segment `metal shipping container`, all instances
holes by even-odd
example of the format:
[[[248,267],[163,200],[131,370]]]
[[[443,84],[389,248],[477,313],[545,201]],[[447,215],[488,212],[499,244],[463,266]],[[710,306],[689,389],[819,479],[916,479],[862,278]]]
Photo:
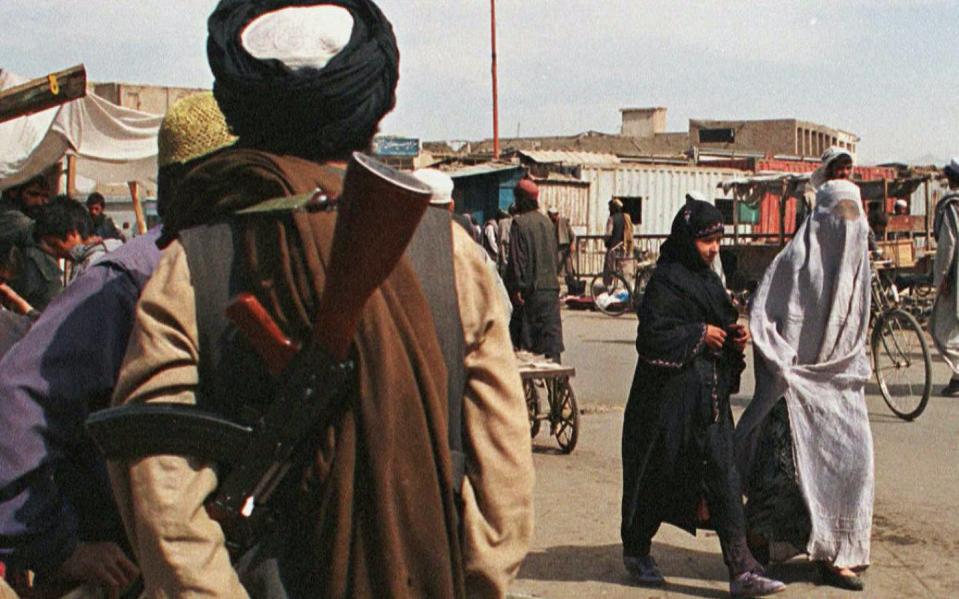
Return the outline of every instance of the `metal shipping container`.
[[[541,210],[545,212],[550,208],[556,208],[561,215],[569,219],[569,223],[577,234],[583,234],[587,232],[589,209],[589,183],[580,181],[566,180],[557,181],[551,180],[536,180],[539,190],[539,202]]]
[[[745,175],[747,171],[719,168],[664,165],[628,165],[615,167],[583,167],[580,178],[591,183],[589,193],[588,234],[603,234],[608,216],[608,202],[615,197],[626,198],[640,198],[641,212],[641,222],[636,224],[636,234],[668,234],[675,214],[684,203],[686,194],[696,189],[712,200],[719,198],[732,199],[732,191],[726,193],[717,187],[721,181]]]

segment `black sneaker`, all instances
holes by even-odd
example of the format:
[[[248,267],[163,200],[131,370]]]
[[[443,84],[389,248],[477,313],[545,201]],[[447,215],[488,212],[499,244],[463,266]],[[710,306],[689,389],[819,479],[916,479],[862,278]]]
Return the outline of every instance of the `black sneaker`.
[[[946,397],[959,397],[959,379],[951,379],[947,386],[944,387],[939,395]]]
[[[665,582],[664,578],[652,556],[647,555],[642,557],[624,556],[623,561],[626,569],[637,583],[647,586],[662,586]]]
[[[730,581],[730,594],[734,597],[760,597],[780,592],[786,589],[786,585],[780,581],[769,578],[753,572],[745,572]]]

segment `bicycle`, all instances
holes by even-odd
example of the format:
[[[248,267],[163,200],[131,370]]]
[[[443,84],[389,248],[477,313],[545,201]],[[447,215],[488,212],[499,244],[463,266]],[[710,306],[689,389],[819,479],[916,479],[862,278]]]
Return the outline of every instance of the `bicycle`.
[[[926,409],[932,386],[932,360],[923,329],[916,319],[904,306],[895,282],[884,283],[879,266],[888,265],[889,261],[871,263],[871,300],[870,322],[872,329],[870,339],[873,367],[882,397],[893,413],[903,420],[912,421]]]
[[[634,312],[638,309],[639,305],[655,266],[655,262],[648,251],[641,252],[638,258],[626,257],[621,242],[609,250],[614,253],[614,270],[605,270],[601,273],[594,276],[590,285],[590,295],[596,308],[606,315],[617,317],[629,311]],[[636,261],[633,271],[633,282],[631,286],[628,280],[622,264],[632,260]]]

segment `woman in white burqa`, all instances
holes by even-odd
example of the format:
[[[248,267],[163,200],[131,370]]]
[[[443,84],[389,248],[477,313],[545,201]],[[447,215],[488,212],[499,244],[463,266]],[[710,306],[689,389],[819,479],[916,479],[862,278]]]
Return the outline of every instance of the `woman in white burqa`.
[[[816,206],[785,248],[770,265],[754,297],[750,317],[755,353],[756,388],[754,397],[737,426],[736,443],[738,466],[747,495],[746,518],[754,553],[782,560],[804,551],[818,563],[825,583],[859,591],[864,586],[856,571],[868,566],[874,490],[873,446],[863,388],[871,373],[865,347],[869,316],[870,282],[867,241],[868,229],[857,185],[845,180],[831,180],[816,191]]]

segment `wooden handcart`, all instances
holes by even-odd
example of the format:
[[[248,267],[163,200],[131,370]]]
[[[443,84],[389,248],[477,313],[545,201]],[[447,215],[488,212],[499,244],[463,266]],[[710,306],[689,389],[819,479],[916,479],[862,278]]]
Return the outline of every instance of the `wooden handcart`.
[[[554,363],[542,356],[521,352],[517,352],[516,357],[523,384],[530,425],[531,436],[535,438],[545,421],[549,426],[549,434],[555,437],[562,452],[568,454],[575,448],[578,438],[579,412],[574,393],[569,379],[575,376],[575,368]]]

